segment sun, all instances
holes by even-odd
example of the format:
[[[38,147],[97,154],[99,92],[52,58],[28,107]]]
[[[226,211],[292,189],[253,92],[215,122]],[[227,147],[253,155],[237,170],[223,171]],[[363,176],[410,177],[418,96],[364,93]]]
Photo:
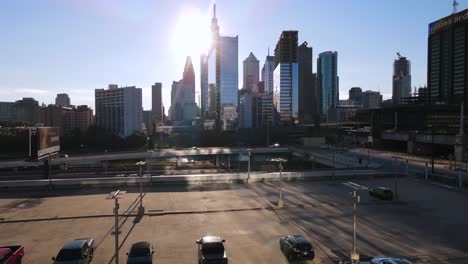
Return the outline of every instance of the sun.
[[[178,54],[185,56],[199,57],[201,53],[207,52],[210,46],[211,41],[210,28],[210,19],[208,15],[200,11],[200,9],[192,7],[185,7],[180,13],[174,28],[171,44],[172,50]]]

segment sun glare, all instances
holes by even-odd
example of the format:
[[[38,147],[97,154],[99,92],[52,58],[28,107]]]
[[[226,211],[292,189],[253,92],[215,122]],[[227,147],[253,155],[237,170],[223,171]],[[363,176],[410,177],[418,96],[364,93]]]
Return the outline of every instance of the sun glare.
[[[192,8],[186,8],[180,13],[175,27],[173,32],[173,36],[171,46],[175,53],[185,56],[199,57],[201,53],[208,51],[211,41],[210,30],[210,17],[206,14],[202,13],[199,9],[191,7]]]

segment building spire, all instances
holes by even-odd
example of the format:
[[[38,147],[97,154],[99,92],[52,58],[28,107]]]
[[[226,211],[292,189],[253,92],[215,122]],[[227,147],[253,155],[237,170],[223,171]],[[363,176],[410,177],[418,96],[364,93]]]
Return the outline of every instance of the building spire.
[[[270,52],[269,48],[269,44],[268,46],[268,56],[270,56],[269,50]]]
[[[213,4],[213,18],[216,18],[216,4]]]

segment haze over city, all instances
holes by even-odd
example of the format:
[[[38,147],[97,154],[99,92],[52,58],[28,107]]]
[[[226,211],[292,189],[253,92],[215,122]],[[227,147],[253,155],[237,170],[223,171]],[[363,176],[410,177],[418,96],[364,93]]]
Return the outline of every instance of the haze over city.
[[[57,1],[53,0],[39,1],[4,1],[0,2],[1,35],[5,41],[0,42],[1,59],[0,70],[0,101],[13,101],[28,96],[46,104],[53,103],[56,93],[68,92],[74,105],[87,104],[94,108],[94,88],[106,88],[109,83],[124,85],[134,85],[143,89],[143,109],[151,109],[151,85],[155,82],[163,82],[163,103],[167,113],[170,103],[171,81],[181,79],[186,56],[191,56],[195,71],[197,104],[200,93],[199,56],[209,43],[213,1]],[[385,99],[391,98],[393,61],[398,51],[412,62],[412,86],[427,85],[427,24],[451,13],[450,1],[433,0],[351,1],[344,0],[324,1],[297,1],[257,0],[253,1],[216,1],[218,21],[222,35],[239,36],[239,62],[243,61],[251,51],[263,64],[269,48],[272,56],[280,31],[285,30],[299,30],[299,44],[306,40],[313,48],[314,72],[318,53],[329,50],[338,51],[338,75],[340,79],[340,99],[346,99],[349,87],[358,86],[365,90],[381,91]],[[468,4],[460,0],[459,10],[466,8]],[[239,64],[239,80],[242,80],[242,63]]]

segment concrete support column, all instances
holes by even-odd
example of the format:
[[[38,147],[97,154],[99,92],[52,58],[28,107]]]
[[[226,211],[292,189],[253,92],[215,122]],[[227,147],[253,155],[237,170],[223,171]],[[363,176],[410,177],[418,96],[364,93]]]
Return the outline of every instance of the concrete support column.
[[[415,138],[415,134],[413,132],[409,132],[408,134],[407,149],[407,154],[415,154],[416,144]]]
[[[215,163],[216,167],[218,167],[219,169],[220,165],[220,155],[218,155],[220,154],[216,155],[216,158]]]
[[[230,172],[231,166],[231,155],[228,154],[228,169]]]

